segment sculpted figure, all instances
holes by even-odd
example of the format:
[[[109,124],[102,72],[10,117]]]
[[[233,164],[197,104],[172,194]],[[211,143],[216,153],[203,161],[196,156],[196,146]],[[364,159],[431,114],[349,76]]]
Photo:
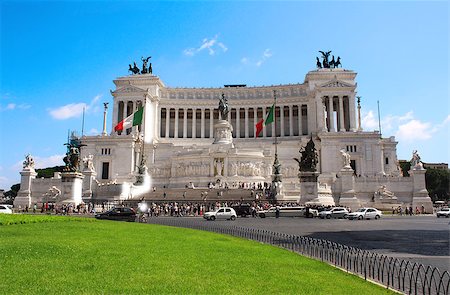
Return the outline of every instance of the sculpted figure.
[[[150,56],[146,58],[141,57],[141,59],[143,63],[142,70],[141,69],[141,74],[146,74],[148,73],[147,64],[149,60],[152,57]]]
[[[338,57],[335,63],[334,62],[334,67],[337,68],[339,67],[340,64],[342,68],[342,65],[340,61],[340,57],[338,55]]]
[[[318,69],[322,68],[322,66],[321,62],[320,62],[318,57],[316,57],[316,64],[317,68],[320,68]]]
[[[221,119],[223,120],[227,120],[228,115],[229,111],[229,108],[227,99],[226,99],[224,94],[222,92],[222,95],[219,101],[219,110],[221,115]]]
[[[222,176],[222,174],[223,164],[221,159],[216,159],[215,161],[215,165],[217,173],[218,176]]]
[[[351,158],[349,153],[348,153],[343,149],[340,150],[340,151],[343,158],[344,166],[344,168],[351,168],[350,164],[350,160]]]
[[[376,193],[378,196],[380,200],[385,199],[391,199],[395,198],[395,194],[388,190],[387,189],[385,185],[382,185],[377,191]]]
[[[25,157],[25,161],[23,163],[23,168],[34,168],[34,164],[35,165],[33,157],[32,158],[31,154],[27,154]]]
[[[87,155],[89,156],[83,158],[83,162],[84,170],[94,171],[93,159],[93,155],[91,154]]]
[[[412,156],[412,158],[410,162],[411,166],[412,169],[416,168],[423,168],[422,166],[421,159],[417,151],[418,150],[414,150]]]
[[[318,51],[322,54],[323,62],[322,61],[323,68],[330,68],[330,67],[329,63],[328,58],[332,51],[322,52],[324,51]]]

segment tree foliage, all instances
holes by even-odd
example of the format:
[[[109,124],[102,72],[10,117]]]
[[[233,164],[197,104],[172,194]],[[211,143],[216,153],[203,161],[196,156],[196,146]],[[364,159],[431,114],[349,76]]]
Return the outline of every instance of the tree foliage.
[[[49,178],[53,177],[55,172],[61,172],[65,171],[63,170],[65,166],[56,166],[52,167],[49,167],[41,169],[36,169],[38,179],[39,178],[45,177],[43,178]]]
[[[429,194],[433,201],[442,200],[447,201],[449,200],[450,182],[450,171],[448,170],[436,169],[428,168],[425,175],[426,187],[429,193]]]
[[[13,202],[18,193],[20,189],[20,184],[15,184],[11,186],[10,190],[5,192],[4,195],[4,202],[8,204],[13,204]]]

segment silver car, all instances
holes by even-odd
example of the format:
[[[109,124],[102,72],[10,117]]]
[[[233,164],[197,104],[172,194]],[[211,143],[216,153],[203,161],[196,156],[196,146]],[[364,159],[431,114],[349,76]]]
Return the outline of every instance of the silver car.
[[[335,207],[328,210],[326,210],[319,212],[319,217],[323,219],[326,218],[328,219],[333,218],[346,218],[349,213],[347,209],[342,207]]]
[[[209,220],[213,221],[217,219],[221,219],[234,220],[236,219],[237,215],[234,209],[229,207],[223,207],[219,208],[215,211],[210,212],[206,212],[203,217],[207,220]]]
[[[375,208],[361,208],[356,211],[348,214],[347,217],[350,220],[356,219],[360,220],[365,219],[377,219],[381,218],[382,214],[383,213]]]
[[[436,214],[438,218],[442,216],[443,217],[449,218],[450,216],[450,208],[442,208],[440,211],[436,212]]]

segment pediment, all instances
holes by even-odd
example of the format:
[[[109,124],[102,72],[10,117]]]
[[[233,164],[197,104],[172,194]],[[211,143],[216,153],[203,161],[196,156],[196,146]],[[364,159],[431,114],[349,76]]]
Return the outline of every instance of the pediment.
[[[112,94],[116,94],[133,93],[147,93],[147,90],[145,90],[141,88],[135,86],[129,85],[116,89],[115,91],[112,91]]]
[[[354,85],[342,81],[340,80],[334,79],[325,83],[320,86],[322,88],[337,88],[350,87],[354,87]]]

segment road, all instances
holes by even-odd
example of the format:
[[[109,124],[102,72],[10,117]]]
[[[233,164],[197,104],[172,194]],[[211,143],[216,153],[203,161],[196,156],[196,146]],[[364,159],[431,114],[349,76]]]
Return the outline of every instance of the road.
[[[283,233],[299,235],[328,240],[342,244],[416,262],[437,267],[442,271],[450,271],[449,224],[450,219],[440,218],[433,216],[386,216],[379,220],[318,219],[292,218],[239,218],[235,221],[214,221],[220,223],[252,228],[264,229]]]

